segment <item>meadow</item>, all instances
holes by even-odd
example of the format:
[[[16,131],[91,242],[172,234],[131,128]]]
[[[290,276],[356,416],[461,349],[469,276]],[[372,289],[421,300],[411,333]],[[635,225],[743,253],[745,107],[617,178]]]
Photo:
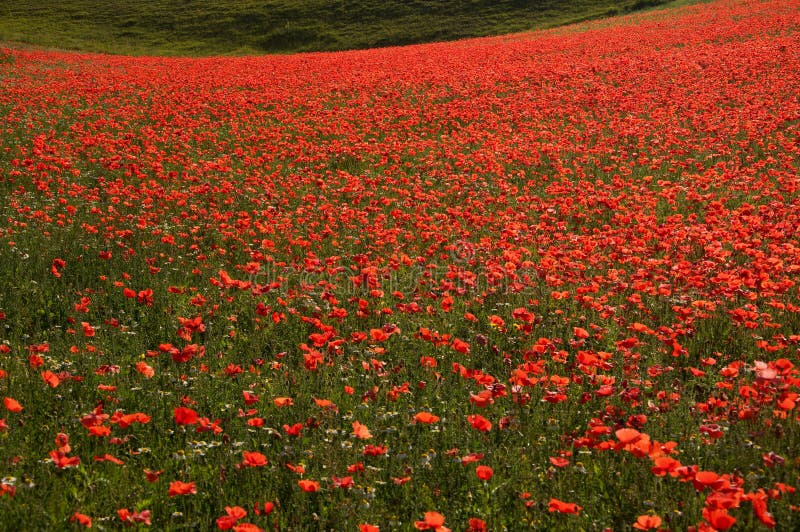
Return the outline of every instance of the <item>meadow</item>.
[[[0,9],[0,41],[14,41],[43,46],[130,55],[187,55],[200,56],[227,54],[288,53],[302,51],[330,51],[448,40],[525,31],[646,9],[661,5],[680,3],[687,0],[336,0],[183,0],[106,0],[37,0],[33,2],[6,2]]]
[[[410,530],[792,530],[800,528],[800,435],[797,403],[800,392],[800,2],[723,0],[529,33],[364,51],[266,56],[183,58],[117,56],[0,46],[0,390],[0,530]]]

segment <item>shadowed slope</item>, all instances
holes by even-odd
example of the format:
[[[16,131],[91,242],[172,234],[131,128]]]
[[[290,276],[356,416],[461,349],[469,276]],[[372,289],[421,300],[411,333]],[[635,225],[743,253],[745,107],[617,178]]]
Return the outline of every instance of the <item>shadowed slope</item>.
[[[663,4],[667,0],[411,0],[225,0],[211,3],[199,0],[107,0],[39,0],[35,2],[8,2],[0,11],[0,40],[24,42],[44,46],[130,54],[192,55],[337,50],[407,44],[513,32],[558,25],[586,19],[608,16]]]

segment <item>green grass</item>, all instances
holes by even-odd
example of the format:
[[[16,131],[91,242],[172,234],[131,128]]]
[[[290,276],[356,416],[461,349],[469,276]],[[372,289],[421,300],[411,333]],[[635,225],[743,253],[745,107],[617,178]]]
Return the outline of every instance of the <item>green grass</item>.
[[[307,51],[327,51],[400,45],[508,33],[556,26],[578,21],[615,15],[666,4],[668,0],[376,0],[223,0],[216,2],[196,0],[39,0],[35,2],[6,2],[0,9],[0,40],[21,42],[40,46],[126,54],[191,55],[271,53]]]

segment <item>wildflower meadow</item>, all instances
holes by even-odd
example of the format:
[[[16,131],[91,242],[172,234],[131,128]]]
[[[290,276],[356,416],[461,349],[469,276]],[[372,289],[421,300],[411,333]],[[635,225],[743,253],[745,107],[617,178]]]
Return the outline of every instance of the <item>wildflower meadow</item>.
[[[800,165],[800,2],[771,0],[720,0],[529,33],[405,47],[295,55],[193,58],[128,57],[0,45],[0,530],[472,530],[795,530],[800,528]]]

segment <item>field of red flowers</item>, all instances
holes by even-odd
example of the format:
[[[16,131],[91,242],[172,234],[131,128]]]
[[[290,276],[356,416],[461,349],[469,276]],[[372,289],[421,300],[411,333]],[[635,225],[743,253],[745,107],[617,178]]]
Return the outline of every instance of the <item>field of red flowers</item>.
[[[800,205],[800,2],[725,1],[524,35],[345,53],[198,59],[135,58],[0,47],[0,398],[0,529],[120,528],[254,530],[520,530],[747,530],[800,528]]]

